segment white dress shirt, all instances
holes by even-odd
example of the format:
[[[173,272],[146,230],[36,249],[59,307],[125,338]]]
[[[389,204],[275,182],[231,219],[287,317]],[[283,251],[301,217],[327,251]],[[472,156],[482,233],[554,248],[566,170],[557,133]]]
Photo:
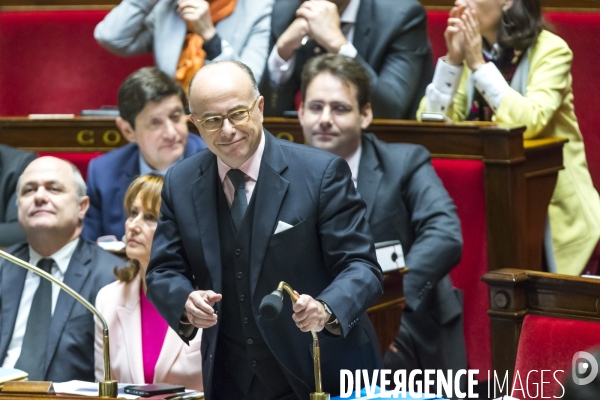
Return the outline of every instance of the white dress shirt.
[[[351,0],[340,17],[340,22],[345,25],[342,32],[349,43],[341,47],[338,54],[344,55],[354,59],[358,53],[352,43],[354,35],[355,27],[360,1],[361,0]],[[286,61],[282,59],[278,52],[276,43],[268,57],[268,65],[270,77],[273,84],[278,85],[289,80],[293,72],[295,64],[295,53],[290,59]]]
[[[460,83],[461,77],[463,73],[464,66],[452,66],[446,63],[443,57],[438,60],[432,83],[426,88],[427,108],[427,112],[446,113],[452,103],[455,94]],[[503,97],[506,92],[510,87],[496,66],[491,62],[487,62],[472,74],[473,84],[494,111],[499,107]],[[496,43],[490,51],[483,51],[489,59],[496,58],[500,49]]]
[[[345,159],[351,171],[352,178],[355,188],[357,187],[357,180],[359,168],[360,159],[361,159],[362,150],[362,146],[360,144],[357,149],[353,154],[346,158]]]
[[[21,352],[21,348],[34,295],[40,283],[40,277],[32,272],[28,271],[26,277],[17,315],[11,340],[8,347],[7,354],[2,365],[5,368],[14,368]],[[29,246],[29,263],[35,265],[43,258],[53,258],[54,264],[50,272],[54,277],[62,282],[73,254],[78,244],[80,239],[76,238],[64,246],[55,253],[48,257],[43,257]],[[61,289],[56,285],[52,284],[52,315]]]

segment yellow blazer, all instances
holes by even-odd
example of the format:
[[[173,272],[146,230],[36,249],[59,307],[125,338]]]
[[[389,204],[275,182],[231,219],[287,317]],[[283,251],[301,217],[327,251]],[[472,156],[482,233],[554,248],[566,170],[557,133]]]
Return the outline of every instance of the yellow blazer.
[[[111,367],[112,378],[124,383],[144,384],[144,377],[142,347],[140,292],[141,279],[139,274],[133,281],[127,284],[119,281],[111,283],[100,290],[96,299],[96,306],[105,319],[109,328]],[[169,327],[155,369],[154,383],[160,382],[185,385],[186,389],[203,390],[202,365],[200,348],[201,332],[187,346],[173,330]],[[95,348],[95,376],[98,381],[104,380],[103,362],[102,327],[100,321],[96,319]]]
[[[585,266],[600,238],[600,198],[592,183],[587,164],[583,140],[574,111],[571,73],[572,53],[565,41],[544,29],[529,53],[529,68],[525,97],[511,87],[504,95],[500,105],[494,116],[495,122],[526,126],[524,139],[560,137],[570,140],[564,146],[563,155],[565,169],[559,172],[558,179],[548,210],[549,214],[554,254],[558,272],[564,274],[579,275]],[[467,87],[467,80],[472,72],[465,66],[460,84],[447,115],[454,121],[464,121],[469,109]],[[426,98],[421,102],[418,114],[426,110]]]

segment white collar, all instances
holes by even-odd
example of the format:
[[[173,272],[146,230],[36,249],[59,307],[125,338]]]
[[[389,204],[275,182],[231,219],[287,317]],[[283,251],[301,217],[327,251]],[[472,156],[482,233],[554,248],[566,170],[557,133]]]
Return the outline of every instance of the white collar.
[[[65,274],[69,264],[72,256],[78,244],[80,239],[78,237],[65,245],[55,253],[48,257],[43,257],[38,253],[29,245],[29,262],[35,266],[41,259],[46,258],[52,258],[57,266],[59,270],[63,275]]]

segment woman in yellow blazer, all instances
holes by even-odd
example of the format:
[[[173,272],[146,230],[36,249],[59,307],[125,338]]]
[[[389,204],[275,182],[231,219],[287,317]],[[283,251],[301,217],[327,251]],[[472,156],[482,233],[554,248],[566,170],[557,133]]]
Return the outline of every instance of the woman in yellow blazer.
[[[128,217],[125,224],[126,232],[126,252],[130,260],[129,265],[120,270],[115,270],[117,281],[101,289],[97,295],[96,306],[107,322],[110,334],[110,353],[112,377],[120,382],[140,384],[161,382],[184,385],[186,389],[203,390],[202,365],[199,335],[187,346],[162,318],[151,303],[146,298],[145,274],[150,258],[151,247],[160,207],[163,177],[154,175],[146,175],[138,178],[132,182],[125,195],[124,206]],[[104,376],[103,365],[102,325],[96,319],[95,352],[95,373],[97,381],[102,381]]]
[[[538,0],[457,0],[451,12],[445,35],[448,51],[447,55],[438,61],[433,81],[428,87],[418,113],[426,111],[444,113],[454,121],[485,120],[514,125],[525,125],[524,139],[555,137],[567,138],[563,153],[565,169],[559,172],[558,180],[548,209],[553,252],[547,253],[550,266],[553,258],[558,273],[577,275],[591,267],[591,262],[596,262],[599,255],[600,223],[600,198],[594,187],[588,170],[583,141],[574,111],[571,72],[572,52],[561,38],[545,30]]]

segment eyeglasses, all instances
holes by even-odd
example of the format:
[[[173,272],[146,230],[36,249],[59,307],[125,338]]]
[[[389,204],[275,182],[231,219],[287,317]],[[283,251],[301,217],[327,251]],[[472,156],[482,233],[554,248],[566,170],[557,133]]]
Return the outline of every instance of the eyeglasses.
[[[223,126],[224,122],[224,118],[227,118],[231,124],[231,125],[235,126],[243,124],[247,122],[250,118],[250,114],[254,107],[257,102],[258,98],[256,98],[249,109],[243,110],[239,110],[233,111],[226,115],[217,115],[208,117],[198,121],[198,125],[199,123],[205,131],[215,131],[220,130]]]

